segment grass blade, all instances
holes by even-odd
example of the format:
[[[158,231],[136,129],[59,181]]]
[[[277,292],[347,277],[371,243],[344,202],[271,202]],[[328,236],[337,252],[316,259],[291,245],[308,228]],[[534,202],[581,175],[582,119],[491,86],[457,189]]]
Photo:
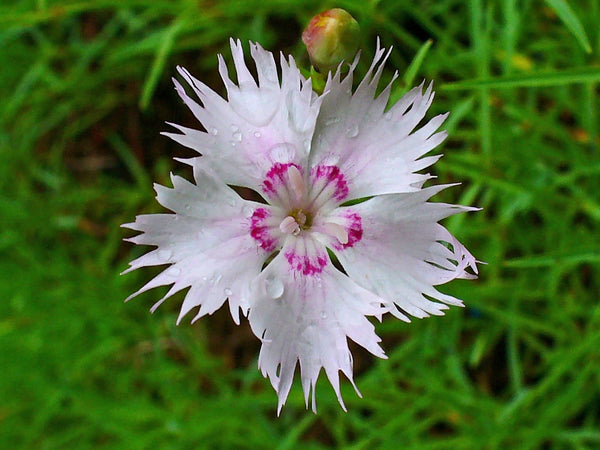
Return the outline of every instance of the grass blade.
[[[577,40],[581,46],[587,53],[591,53],[592,49],[582,24],[566,0],[546,0],[546,3],[554,10],[557,15]]]
[[[527,74],[513,75],[505,77],[501,77],[481,79],[474,79],[444,84],[442,88],[448,90],[470,90],[484,87],[491,88],[506,89],[518,87],[532,87],[555,86],[578,83],[595,82],[600,81],[600,67],[578,67],[576,68],[552,72]]]

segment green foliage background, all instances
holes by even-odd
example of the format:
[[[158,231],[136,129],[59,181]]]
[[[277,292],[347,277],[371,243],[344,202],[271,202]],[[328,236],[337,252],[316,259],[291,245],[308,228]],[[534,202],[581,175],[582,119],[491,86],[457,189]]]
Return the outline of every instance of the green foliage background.
[[[194,0],[3,0],[0,10],[0,442],[2,448],[466,448],[600,448],[600,278],[600,142],[599,138],[600,4],[597,0],[470,0],[374,1]],[[275,415],[276,395],[255,367],[259,345],[245,324],[236,328],[225,310],[194,325],[175,325],[180,296],[150,315],[147,310],[162,293],[150,292],[124,305],[123,300],[152,275],[150,269],[119,277],[129,261],[144,250],[122,242],[129,234],[118,227],[140,213],[161,210],[153,198],[152,181],[168,184],[168,171],[187,172],[170,158],[191,156],[191,152],[158,135],[170,121],[196,127],[193,117],[178,100],[170,80],[178,63],[221,92],[215,54],[221,51],[229,61],[228,37],[259,41],[267,49],[293,54],[305,68],[309,64],[298,36],[312,15],[333,6],[343,6],[357,18],[364,32],[363,74],[380,35],[383,46],[395,46],[385,78],[400,70],[395,97],[423,79],[435,79],[437,96],[429,116],[450,109],[449,138],[438,151],[446,154],[434,169],[441,182],[463,182],[437,199],[484,207],[483,211],[446,220],[446,224],[485,265],[477,282],[455,281],[442,289],[466,300],[467,309],[451,309],[446,316],[404,324],[389,317],[377,326],[390,360],[378,361],[359,349],[354,349],[357,383],[365,398],[358,399],[347,382],[342,386],[349,412],[343,413],[324,378],[317,387],[319,415],[305,411],[299,383],[295,385],[280,418]]]

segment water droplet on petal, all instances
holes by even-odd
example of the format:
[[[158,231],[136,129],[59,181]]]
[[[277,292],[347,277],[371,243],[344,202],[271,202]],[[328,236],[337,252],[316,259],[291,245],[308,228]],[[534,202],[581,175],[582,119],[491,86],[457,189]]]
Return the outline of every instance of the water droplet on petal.
[[[218,272],[214,274],[210,280],[212,284],[216,285],[217,284],[221,281],[222,277],[222,275]]]
[[[232,294],[232,290],[229,288],[225,288],[224,291],[223,291],[226,296],[231,296]]]
[[[261,137],[261,133],[259,131],[255,131],[257,132],[254,132],[254,136],[257,138],[260,138]]]
[[[286,100],[286,104],[288,112],[288,121],[292,128],[300,134],[304,134],[310,130],[314,123],[314,120],[311,114],[307,114],[305,107],[299,102],[293,92],[290,90],[287,95]]]
[[[211,135],[216,136],[218,135],[218,130],[214,127],[210,127],[209,126],[208,131]]]
[[[192,208],[191,207],[189,204],[185,204],[184,208],[186,208],[184,209],[188,211]]]
[[[324,311],[322,311],[320,315],[320,316],[322,319],[326,319],[327,317],[327,313]]]
[[[393,117],[394,114],[393,111],[390,111],[384,114],[384,119],[388,121],[390,121]]]
[[[303,141],[304,149],[307,151],[305,152],[310,152],[311,146],[311,140],[307,139]]]
[[[338,164],[339,160],[339,155],[333,154],[329,154],[322,160],[320,164],[322,165],[329,166],[333,166]]]
[[[336,116],[331,116],[333,117],[330,117],[325,120],[325,124],[326,126],[330,126],[339,122],[340,122],[341,119],[340,118]]]
[[[242,213],[244,217],[248,218],[252,216],[254,212],[254,209],[251,207],[247,205],[245,205],[242,209]]]
[[[265,289],[266,293],[270,298],[274,299],[278,299],[283,295],[284,291],[284,286],[281,280],[274,278],[265,278]]]
[[[240,128],[236,124],[232,124],[231,126],[231,130],[233,133],[240,132]]]
[[[319,288],[323,287],[322,286],[322,278],[318,275],[315,276],[316,286]]]
[[[169,268],[166,273],[171,276],[177,277],[176,276],[180,275],[181,271],[178,267],[176,267],[172,266],[174,267]]]
[[[236,113],[245,120],[257,127],[265,126],[269,123],[279,108],[280,104],[280,90],[267,87],[257,87],[249,83],[242,83],[239,90],[237,89],[228,90],[229,104]]]
[[[349,138],[353,138],[359,135],[359,126],[356,124],[355,124],[351,126],[346,130],[346,136]]]
[[[239,142],[243,141],[242,140],[242,133],[238,131],[233,134],[233,137],[234,141]]]
[[[164,262],[169,261],[172,256],[172,251],[168,249],[163,249],[158,251],[157,256],[159,260],[164,261]]]
[[[285,163],[290,162],[294,159],[296,152],[296,148],[293,144],[287,143],[282,143],[274,146],[269,150],[269,154],[272,161],[275,162]]]
[[[351,250],[347,250],[349,251],[345,251],[344,254],[345,257],[348,262],[354,262],[356,259],[354,252]]]

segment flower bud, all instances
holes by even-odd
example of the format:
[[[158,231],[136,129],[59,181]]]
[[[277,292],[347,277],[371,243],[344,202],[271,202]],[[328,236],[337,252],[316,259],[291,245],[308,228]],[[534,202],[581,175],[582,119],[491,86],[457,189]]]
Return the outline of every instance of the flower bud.
[[[312,18],[302,35],[302,39],[307,48],[311,62],[319,72],[326,72],[335,68],[343,61],[352,59],[358,50],[360,35],[360,28],[357,21],[345,10],[338,8],[334,8],[317,15]]]

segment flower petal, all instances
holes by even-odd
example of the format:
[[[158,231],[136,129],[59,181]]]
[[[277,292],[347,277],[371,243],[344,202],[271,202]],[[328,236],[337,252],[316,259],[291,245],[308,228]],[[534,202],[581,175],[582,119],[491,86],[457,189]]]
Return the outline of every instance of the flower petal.
[[[254,282],[252,291],[253,303],[248,317],[253,331],[263,342],[259,358],[259,366],[264,376],[268,376],[279,397],[278,412],[286,401],[292,383],[297,361],[300,365],[300,374],[307,407],[312,388],[312,409],[316,410],[314,391],[319,372],[323,368],[335,391],[340,403],[344,408],[339,385],[339,370],[352,382],[352,357],[348,348],[347,338],[351,339],[378,357],[386,358],[379,345],[380,339],[374,332],[374,327],[365,316],[381,317],[385,310],[381,308],[381,299],[375,295],[359,286],[332,266],[329,259],[318,276],[304,274],[291,268],[285,257],[286,246],[282,251],[266,268]]]
[[[374,60],[369,70],[355,92],[351,91],[354,65],[343,79],[339,72],[328,80],[315,131],[316,138],[310,156],[310,167],[332,161],[338,166],[348,182],[350,198],[354,199],[381,194],[417,191],[430,175],[414,173],[433,164],[439,156],[420,158],[442,142],[446,136],[445,132],[434,133],[446,118],[447,114],[436,116],[418,131],[412,132],[423,118],[433,99],[432,84],[422,93],[422,85],[410,91],[385,113],[385,109],[393,80],[376,99],[375,93],[388,53],[378,45]]]
[[[228,102],[182,68],[177,69],[202,103],[193,100],[178,81],[174,80],[177,91],[207,132],[174,125],[182,134],[172,133],[162,133],[178,142],[201,153],[226,184],[250,187],[259,191],[265,175],[274,162],[286,163],[293,162],[305,168],[317,117],[322,99],[313,92],[311,82],[303,77],[292,58],[286,61],[282,55],[280,63],[282,74],[280,83],[272,53],[264,50],[260,45],[251,43],[251,53],[257,68],[258,84],[249,71],[244,60],[241,42],[231,40],[231,47],[238,80],[238,85],[231,81],[223,57],[219,55],[219,71],[227,90]]]
[[[255,209],[266,205],[245,201],[206,168],[195,167],[195,175],[199,185],[195,185],[178,176],[172,176],[173,189],[155,185],[158,201],[176,214],[140,215],[135,222],[123,226],[143,233],[127,240],[137,244],[158,246],[158,248],[131,262],[127,272],[145,266],[172,264],[126,300],[157,286],[173,285],[166,295],[154,306],[153,310],[174,293],[191,286],[183,304],[179,320],[193,308],[200,305],[200,310],[196,318],[219,309],[228,297],[233,319],[239,324],[239,308],[246,312],[248,308],[248,285],[259,273],[268,253],[260,248],[250,234],[250,219]]]
[[[407,314],[421,318],[430,315],[442,315],[448,304],[462,306],[462,301],[439,292],[433,286],[442,284],[456,278],[476,278],[467,269],[477,272],[476,259],[437,221],[460,212],[478,210],[474,208],[440,203],[428,203],[428,199],[449,185],[430,187],[414,193],[399,194],[379,196],[359,204],[332,212],[332,217],[337,217],[338,223],[352,217],[351,210],[362,218],[362,236],[350,246],[337,247],[336,255],[350,277],[359,284],[398,306],[400,310],[392,309],[393,314],[408,322]],[[443,303],[433,302],[424,296],[438,300]]]

